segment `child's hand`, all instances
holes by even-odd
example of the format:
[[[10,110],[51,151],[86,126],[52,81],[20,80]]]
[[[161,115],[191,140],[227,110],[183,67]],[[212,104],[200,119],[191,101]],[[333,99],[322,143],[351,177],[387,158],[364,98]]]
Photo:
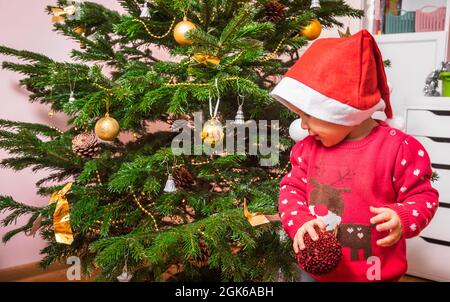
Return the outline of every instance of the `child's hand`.
[[[305,248],[303,237],[308,232],[311,238],[311,239],[315,241],[319,238],[316,231],[314,227],[317,226],[322,230],[326,230],[326,226],[324,222],[320,219],[314,219],[312,220],[307,222],[302,225],[298,230],[294,238],[293,245],[294,250],[296,254],[301,250]]]
[[[377,245],[384,247],[388,247],[393,245],[399,241],[402,235],[402,227],[400,219],[397,213],[393,210],[389,208],[380,208],[370,207],[370,213],[378,214],[370,219],[370,223],[377,224],[376,230],[380,232],[385,231],[389,231],[390,233],[389,235],[377,241]]]

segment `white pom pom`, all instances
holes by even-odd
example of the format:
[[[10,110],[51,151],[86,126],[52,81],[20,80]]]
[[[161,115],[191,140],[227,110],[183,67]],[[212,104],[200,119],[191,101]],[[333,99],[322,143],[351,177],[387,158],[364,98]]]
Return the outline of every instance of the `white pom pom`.
[[[306,137],[309,135],[308,131],[301,128],[301,119],[296,119],[290,124],[289,129],[289,134],[292,139],[296,142],[297,142]]]
[[[386,119],[386,121],[385,121],[390,127],[398,129],[404,131],[405,129],[405,122],[403,117],[399,116],[393,116],[393,118],[391,119]]]

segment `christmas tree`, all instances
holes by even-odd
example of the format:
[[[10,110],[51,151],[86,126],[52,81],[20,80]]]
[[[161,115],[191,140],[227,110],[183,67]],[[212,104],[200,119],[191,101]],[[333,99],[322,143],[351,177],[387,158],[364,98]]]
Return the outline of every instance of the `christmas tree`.
[[[0,162],[2,167],[19,170],[32,166],[33,170],[50,170],[49,175],[37,183],[38,193],[50,197],[48,206],[39,208],[20,203],[8,196],[0,196],[0,210],[9,213],[2,221],[3,227],[12,224],[20,215],[30,215],[28,223],[7,233],[2,239],[5,243],[18,233],[38,234],[49,242],[41,252],[43,268],[76,255],[81,259],[85,274],[94,272],[99,280],[276,280],[281,272],[286,280],[292,277],[296,265],[290,241],[284,239],[280,224],[259,213],[276,214],[279,179],[286,172],[292,140],[287,135],[289,123],[297,117],[268,96],[278,77],[298,60],[300,49],[317,37],[322,28],[343,27],[337,16],[362,17],[363,11],[353,9],[343,1],[277,0],[172,0],[119,0],[126,13],[119,14],[93,2],[61,1],[47,9],[58,32],[79,42],[81,47],[72,51],[73,62],[57,62],[41,54],[0,46],[0,53],[23,59],[23,63],[2,62],[3,68],[25,75],[20,83],[30,91],[30,101],[49,104],[53,112],[64,112],[69,118],[69,129],[65,132],[48,125],[0,120],[0,146],[12,156]],[[244,149],[238,152],[225,144],[239,136],[239,127],[247,127],[250,121],[280,121],[278,129],[269,122],[264,126],[268,133],[280,131],[280,138],[274,147],[281,152],[250,152],[268,140],[263,131],[243,136]],[[171,131],[150,131],[156,120],[171,125]],[[164,50],[178,59],[162,60],[155,54]],[[118,139],[119,132],[132,134],[130,139]]]

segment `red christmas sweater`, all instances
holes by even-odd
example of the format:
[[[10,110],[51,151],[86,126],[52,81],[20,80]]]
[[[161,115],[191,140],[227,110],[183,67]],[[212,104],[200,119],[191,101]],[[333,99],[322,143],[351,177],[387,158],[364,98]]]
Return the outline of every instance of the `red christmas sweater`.
[[[337,269],[326,275],[312,277],[320,281],[372,281],[374,277],[368,277],[368,271],[380,268],[377,279],[381,281],[396,281],[405,273],[407,268],[405,239],[417,236],[428,224],[438,208],[438,192],[429,184],[432,171],[429,157],[425,149],[415,138],[389,126],[383,121],[377,120],[378,125],[373,128],[369,135],[358,141],[344,141],[330,148],[325,147],[311,136],[299,141],[292,149],[290,158],[292,169],[280,182],[279,209],[282,225],[292,239],[300,227],[309,220],[320,218],[326,223],[328,232],[338,227],[338,239],[342,246],[343,257]],[[375,242],[386,236],[389,232],[378,232],[370,220],[374,215],[369,211],[369,206],[390,208],[396,211],[402,221],[403,237],[392,247],[380,247]]]

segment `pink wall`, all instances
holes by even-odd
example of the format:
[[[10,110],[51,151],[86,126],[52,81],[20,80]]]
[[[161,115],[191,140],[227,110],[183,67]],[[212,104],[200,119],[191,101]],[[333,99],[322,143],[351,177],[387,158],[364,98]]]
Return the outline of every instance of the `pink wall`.
[[[78,48],[78,44],[59,35],[52,31],[52,25],[49,17],[44,10],[46,5],[56,3],[46,0],[18,0],[12,1],[0,0],[0,27],[2,31],[0,37],[0,44],[19,49],[24,49],[44,54],[56,60],[70,60],[69,54],[72,48]],[[26,90],[18,86],[18,82],[21,76],[15,73],[0,69],[0,83],[1,101],[0,118],[30,122],[43,123],[65,129],[65,116],[56,114],[52,119],[48,115],[48,107],[38,104],[32,104],[28,102],[28,94]],[[47,204],[48,200],[36,195],[35,181],[45,176],[45,172],[33,174],[29,169],[16,173],[12,170],[0,169],[0,194],[5,195],[10,195],[16,200],[30,205],[41,206]],[[39,250],[46,245],[40,238],[27,237],[20,233],[7,244],[0,243],[0,269],[40,260]],[[113,0],[90,0],[117,10],[121,9],[117,1]],[[344,24],[350,24],[352,33],[360,29],[360,21],[343,19]],[[323,32],[321,37],[337,36],[337,30],[333,29]],[[361,0],[346,1],[355,7],[361,7]],[[0,228],[0,236],[2,236],[13,227]],[[7,158],[6,152],[0,150],[0,158]],[[0,55],[0,61],[11,60],[11,58]],[[22,225],[27,219],[19,219],[17,224]],[[0,214],[1,219],[6,214]],[[162,53],[161,57],[165,57]]]
[[[47,4],[55,4],[57,1],[39,0],[17,0],[13,1],[5,0],[0,0],[0,44],[19,49],[24,49],[44,54],[56,60],[70,60],[70,49],[78,47],[78,43],[72,41],[53,32],[50,17],[44,10]],[[48,107],[38,104],[32,104],[28,102],[28,92],[17,84],[21,76],[16,73],[0,69],[0,83],[1,101],[0,118],[30,122],[43,123],[64,129],[66,119],[61,115],[55,115],[52,119],[48,115]],[[18,201],[37,206],[43,206],[48,202],[47,198],[42,198],[36,195],[35,182],[44,176],[44,173],[33,174],[29,169],[16,173],[12,170],[0,169],[0,191],[2,195],[9,195]],[[46,245],[39,237],[33,238],[19,234],[6,244],[0,243],[0,269],[40,260],[39,250]],[[113,0],[99,0],[93,1],[115,9],[120,9],[118,2]],[[0,228],[0,236],[2,236],[13,227]],[[0,158],[7,158],[7,153],[0,149]],[[0,61],[11,60],[11,58],[0,55]],[[26,219],[18,219],[18,225],[23,224]],[[0,218],[4,217],[4,214],[0,214]]]

